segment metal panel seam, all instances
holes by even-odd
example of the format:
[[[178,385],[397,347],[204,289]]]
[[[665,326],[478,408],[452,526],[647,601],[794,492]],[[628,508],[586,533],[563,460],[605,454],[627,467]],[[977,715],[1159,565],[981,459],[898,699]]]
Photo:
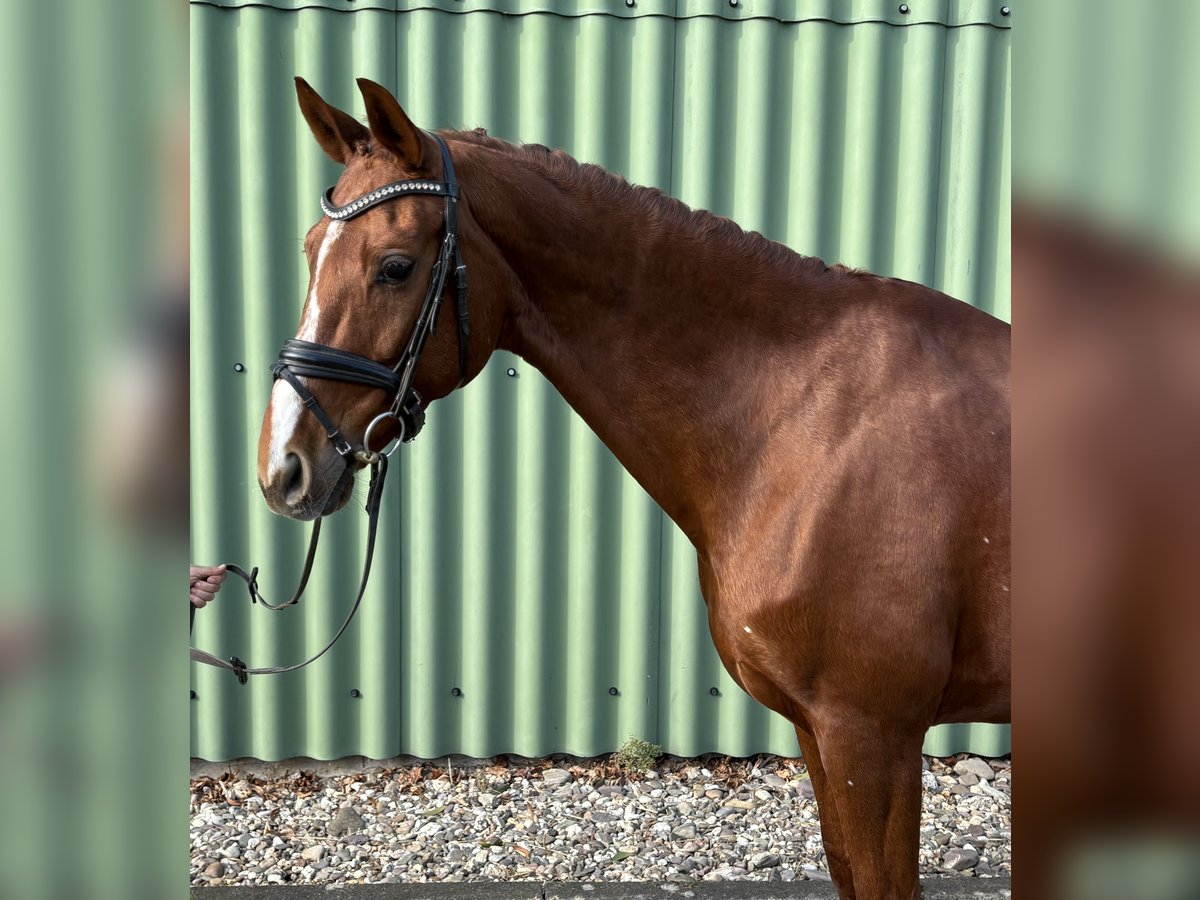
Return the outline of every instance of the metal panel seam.
[[[921,25],[937,25],[947,29],[953,29],[982,26],[1001,31],[1011,30],[1012,25],[983,20],[960,22],[947,22],[934,19],[915,19],[910,22],[895,22],[883,17],[839,18],[817,15],[783,18],[776,16],[756,14],[740,16],[730,16],[720,12],[680,12],[678,5],[682,0],[676,0],[676,10],[669,14],[656,11],[624,13],[593,10],[577,13],[563,10],[537,9],[516,13],[500,9],[451,10],[434,4],[423,6],[410,6],[400,9],[398,2],[392,5],[391,11],[398,14],[419,11],[434,11],[457,15],[468,15],[478,13],[502,15],[507,18],[523,18],[528,16],[545,15],[568,19],[597,18],[629,19],[646,18],[666,18],[675,21],[698,19],[718,19],[735,22],[766,21],[782,24],[800,24],[812,22],[822,22],[842,26],[852,26],[864,24],[882,24],[898,28],[904,28]],[[310,10],[352,14],[368,8],[387,11],[387,7],[336,8],[317,3],[294,6],[285,6],[265,0],[246,0],[242,2],[221,2],[217,0],[189,0],[189,6],[206,6],[219,9],[238,10],[248,8],[262,8],[285,12],[294,12]]]
[[[664,547],[668,539],[665,535],[666,528],[675,526],[660,505],[656,504],[658,520],[657,536],[658,542],[655,587],[653,599],[655,646],[653,662],[655,704],[654,713],[654,736],[650,739],[653,744],[660,744],[662,732],[663,690],[663,664],[662,615],[666,594],[663,584],[664,568]],[[674,196],[675,179],[676,109],[678,102],[678,59],[679,23],[678,12],[680,0],[676,0],[672,28],[671,51],[670,132],[670,137],[666,183]]]
[[[295,6],[284,6],[269,2],[259,2],[259,0],[250,0],[238,3],[216,2],[212,0],[188,0],[189,7],[195,7],[199,6],[235,12],[250,8],[271,10],[282,13],[289,13],[311,11],[316,11],[340,14],[353,14],[373,11],[378,12],[401,12],[396,5],[386,6],[366,6],[354,8],[337,8],[317,3]]]
[[[939,281],[944,281],[941,276],[944,253],[940,238],[942,225],[942,203],[946,189],[945,179],[938,177],[938,194],[934,209],[933,233],[934,239],[934,259],[928,282],[932,288]],[[941,173],[944,153],[944,134],[947,127],[945,107],[948,72],[950,67],[947,55],[944,51],[942,57],[942,76],[938,104],[937,164],[934,170]]]
[[[792,25],[819,22],[849,27],[865,24],[881,24],[896,28],[905,28],[928,25],[940,26],[948,30],[972,27],[986,27],[1001,31],[1011,30],[1012,26],[986,21],[978,21],[951,23],[930,19],[915,20],[901,23],[878,17],[867,17],[856,19],[841,19],[824,16],[812,16],[784,19],[767,15],[752,15],[733,17],[712,13],[675,14],[671,17],[679,21],[699,19],[717,19],[734,22],[766,21],[784,25]],[[653,13],[643,17],[661,16],[663,14]]]

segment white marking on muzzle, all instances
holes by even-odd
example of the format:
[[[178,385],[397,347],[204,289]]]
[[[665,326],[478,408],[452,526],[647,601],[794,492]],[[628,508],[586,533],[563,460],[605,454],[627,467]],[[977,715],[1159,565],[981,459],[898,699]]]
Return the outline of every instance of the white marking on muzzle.
[[[304,408],[295,390],[286,381],[279,379],[273,386],[270,403],[271,415],[271,428],[268,479],[273,481],[283,468],[285,458]],[[318,293],[321,271],[328,252],[344,227],[344,221],[333,221],[326,230],[317,258],[311,286],[297,339],[315,341],[320,308]]]

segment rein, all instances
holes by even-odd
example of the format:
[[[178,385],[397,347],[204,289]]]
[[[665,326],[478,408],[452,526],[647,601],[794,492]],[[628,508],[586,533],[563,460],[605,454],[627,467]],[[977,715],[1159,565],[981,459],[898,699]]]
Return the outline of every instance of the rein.
[[[321,196],[321,208],[333,220],[351,219],[388,200],[413,194],[445,197],[445,230],[439,253],[430,274],[430,283],[408,343],[396,364],[390,367],[350,351],[302,340],[287,340],[271,370],[274,377],[286,380],[321,425],[345,464],[344,474],[355,462],[370,466],[371,472],[366,509],[369,521],[367,545],[358,593],[342,625],[323,648],[305,661],[284,666],[251,667],[235,655],[226,660],[191,646],[191,660],[232,671],[244,686],[249,675],[276,674],[302,669],[325,654],[344,633],[357,613],[368,583],[373,558],[381,498],[390,456],[400,444],[412,441],[424,426],[425,416],[420,395],[412,386],[415,370],[429,336],[436,333],[436,323],[451,272],[454,278],[459,350],[459,379],[456,387],[462,387],[467,377],[469,332],[466,266],[462,260],[457,231],[457,208],[459,189],[448,148],[440,136],[431,135],[441,150],[444,181],[403,180],[380,187],[339,208],[332,203],[332,187]],[[337,380],[382,389],[393,397],[390,407],[371,420],[364,433],[362,449],[355,449],[300,379],[304,377]],[[304,567],[292,598],[274,605],[263,599],[257,584],[258,567],[248,571],[232,563],[225,570],[245,580],[251,601],[275,612],[298,603],[308,584],[317,550],[323,514],[314,521]],[[390,418],[398,423],[401,434],[379,451],[370,450],[371,431]],[[334,488],[328,501],[332,505],[338,489]],[[193,626],[196,607],[190,605]]]

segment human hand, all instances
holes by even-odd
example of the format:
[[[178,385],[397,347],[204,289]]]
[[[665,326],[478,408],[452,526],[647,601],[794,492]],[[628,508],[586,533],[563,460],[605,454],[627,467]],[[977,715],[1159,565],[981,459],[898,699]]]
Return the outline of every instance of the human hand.
[[[213,600],[226,576],[226,566],[223,564],[218,566],[190,566],[190,603],[197,608],[202,608],[209,602]]]

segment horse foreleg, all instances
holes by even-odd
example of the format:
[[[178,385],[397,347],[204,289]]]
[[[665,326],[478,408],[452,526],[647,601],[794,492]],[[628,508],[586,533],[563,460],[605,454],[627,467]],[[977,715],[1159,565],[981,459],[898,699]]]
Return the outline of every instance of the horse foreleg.
[[[918,857],[921,798],[921,748],[925,729],[887,727],[857,715],[840,715],[816,723],[817,755],[822,765],[825,797],[832,798],[836,822],[836,837],[852,871],[853,889],[848,892],[839,885],[842,896],[867,900],[920,900]],[[814,781],[832,874],[834,855],[830,850],[825,808],[828,802]]]
[[[832,880],[843,900],[855,900],[854,884],[849,857],[846,853],[842,837],[838,811],[834,794],[829,790],[827,778],[815,739],[796,725],[795,730],[817,803],[823,845]]]

